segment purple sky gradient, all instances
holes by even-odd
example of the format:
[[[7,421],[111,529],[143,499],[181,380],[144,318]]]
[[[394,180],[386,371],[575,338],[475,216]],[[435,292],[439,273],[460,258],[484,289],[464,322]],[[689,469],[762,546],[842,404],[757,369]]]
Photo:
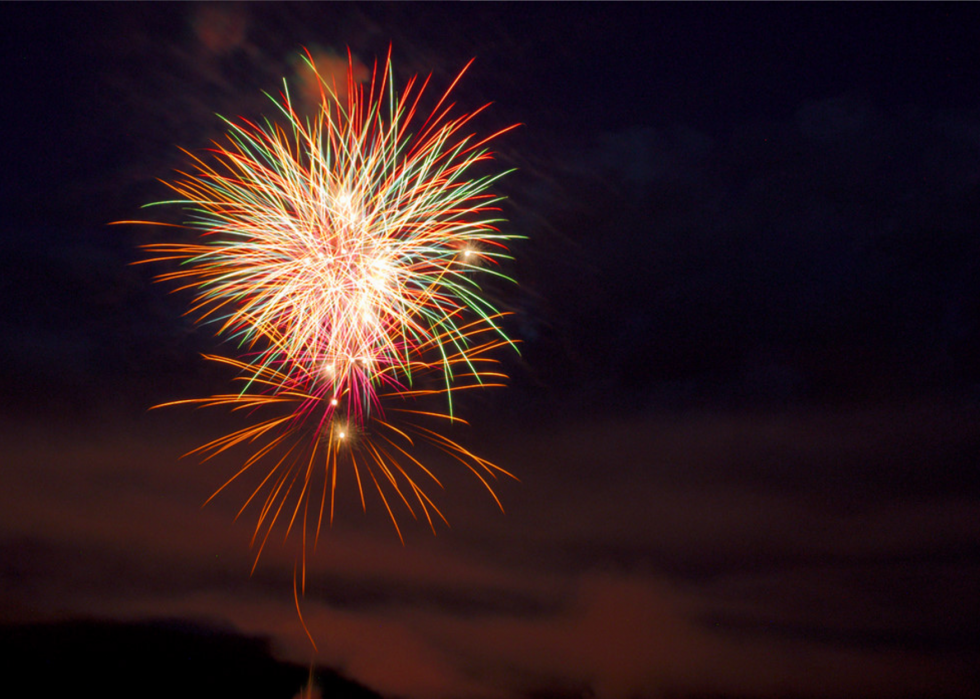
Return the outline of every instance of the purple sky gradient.
[[[5,157],[0,255],[0,630],[44,622],[181,620],[268,640],[274,658],[331,667],[384,697],[412,699],[975,697],[980,689],[980,120],[978,5],[560,4],[85,4],[0,5]],[[309,566],[302,612],[320,648],[313,659],[291,595],[296,541],[271,540],[252,576],[254,508],[235,516],[261,474],[251,474],[202,508],[203,502],[242,464],[244,450],[204,463],[180,455],[243,424],[233,415],[149,406],[226,390],[228,376],[199,357],[232,350],[183,315],[189,298],[151,281],[159,269],[131,265],[162,230],[107,223],[151,216],[141,205],[167,197],[161,179],[223,131],[217,116],[262,116],[284,77],[295,81],[299,48],[351,53],[367,65],[391,44],[398,83],[420,72],[444,87],[472,56],[478,58],[455,94],[462,110],[494,102],[473,127],[483,132],[523,123],[498,144],[508,229],[529,238],[514,245],[516,285],[491,285],[487,292],[508,311],[521,354],[503,355],[511,386],[461,398],[458,409],[471,424],[450,436],[519,476],[496,484],[505,514],[472,476],[434,457],[445,490],[432,493],[452,525],[433,534],[403,512],[403,547],[376,496],[362,514],[352,477],[340,483],[340,512]],[[180,220],[177,210],[160,208],[160,219]]]

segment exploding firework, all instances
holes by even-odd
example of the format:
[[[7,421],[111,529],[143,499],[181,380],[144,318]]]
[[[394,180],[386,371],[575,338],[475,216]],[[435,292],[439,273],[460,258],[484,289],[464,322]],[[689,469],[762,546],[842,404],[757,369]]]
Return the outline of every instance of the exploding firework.
[[[499,231],[499,199],[489,190],[502,174],[476,175],[478,164],[493,160],[487,144],[509,128],[482,139],[463,130],[482,109],[455,117],[448,97],[469,63],[423,119],[419,114],[429,80],[412,79],[397,93],[390,57],[360,84],[350,59],[345,86],[321,78],[309,53],[306,58],[319,86],[319,105],[307,116],[286,88],[276,100],[276,119],[227,121],[228,138],[200,157],[190,154],[194,167],[168,186],[181,197],[160,204],[178,204],[191,214],[185,226],[200,232],[195,243],[153,243],[149,262],[176,261],[179,267],[158,277],[194,291],[192,314],[238,346],[237,358],[208,357],[238,370],[242,388],[237,392],[175,403],[230,407],[252,416],[249,425],[197,449],[206,459],[243,444],[253,450],[231,481],[263,464],[263,479],[246,503],[260,510],[254,536],[256,561],[276,524],[303,531],[303,565],[326,520],[332,522],[339,470],[350,470],[364,508],[366,489],[378,493],[400,536],[395,510],[400,507],[434,525],[443,516],[424,489],[440,480],[414,453],[420,440],[452,457],[476,475],[493,495],[490,480],[506,472],[420,422],[427,420],[454,421],[452,394],[465,389],[501,383],[491,352],[512,342],[500,327],[501,314],[480,290],[482,275],[505,276],[496,269],[512,236]],[[444,397],[443,407],[432,410],[417,403],[432,394]]]
[[[416,112],[426,84],[415,90],[415,78],[398,97],[395,92],[390,59],[383,70],[374,69],[369,86],[354,83],[353,68],[342,91],[320,79],[321,102],[313,118],[301,118],[286,91],[276,103],[284,122],[230,123],[229,142],[210,151],[212,163],[193,156],[197,171],[168,186],[184,198],[170,202],[190,207],[194,217],[187,224],[203,233],[198,244],[150,244],[156,260],[179,260],[183,267],[160,278],[185,281],[197,291],[193,311],[252,353],[248,363],[256,370],[275,365],[287,391],[301,384],[322,399],[343,401],[348,417],[363,423],[378,406],[377,387],[409,385],[420,349],[438,340],[447,388],[452,376],[447,356],[466,352],[471,341],[460,325],[473,315],[494,328],[497,311],[481,296],[477,272],[496,274],[495,263],[506,256],[505,241],[512,237],[497,230],[498,201],[488,190],[501,175],[468,178],[475,165],[492,157],[486,144],[501,132],[478,141],[460,131],[478,112],[450,118],[449,89],[414,134]]]

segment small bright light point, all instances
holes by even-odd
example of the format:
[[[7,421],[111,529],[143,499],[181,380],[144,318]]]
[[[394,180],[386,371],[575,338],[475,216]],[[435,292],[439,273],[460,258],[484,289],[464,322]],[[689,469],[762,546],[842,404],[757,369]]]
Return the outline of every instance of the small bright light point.
[[[341,430],[338,434],[338,438],[342,440],[343,439],[345,439],[346,435],[346,433],[342,431]]]
[[[330,401],[330,405],[332,406],[336,406],[338,405],[338,401],[336,398],[332,398]]]

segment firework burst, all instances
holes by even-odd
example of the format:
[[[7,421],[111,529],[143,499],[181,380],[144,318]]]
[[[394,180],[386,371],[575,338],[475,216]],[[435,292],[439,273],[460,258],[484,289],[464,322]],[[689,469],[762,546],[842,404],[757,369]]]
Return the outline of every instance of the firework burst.
[[[383,67],[375,66],[367,82],[357,83],[351,59],[345,85],[328,84],[307,52],[307,61],[319,84],[319,105],[305,117],[286,89],[273,101],[278,110],[275,120],[228,122],[228,138],[200,157],[187,152],[194,166],[169,185],[180,197],[160,204],[178,204],[191,214],[185,226],[199,232],[195,242],[152,244],[147,262],[174,261],[180,266],[158,277],[194,291],[192,314],[238,346],[237,358],[207,357],[237,369],[243,387],[237,392],[175,403],[230,407],[253,416],[250,425],[196,449],[208,459],[240,444],[253,450],[232,480],[262,463],[265,475],[242,509],[253,506],[260,510],[255,531],[256,562],[275,525],[302,530],[303,571],[307,552],[315,545],[325,520],[332,521],[340,465],[348,466],[365,508],[365,489],[377,491],[401,537],[395,512],[400,507],[434,525],[443,516],[424,489],[440,481],[413,453],[416,441],[423,440],[467,467],[493,493],[489,480],[508,473],[419,422],[425,419],[453,421],[452,395],[458,391],[502,382],[490,353],[503,345],[513,345],[500,326],[501,313],[481,293],[481,275],[502,275],[495,265],[508,257],[506,243],[515,236],[499,232],[499,201],[489,190],[502,174],[476,175],[477,165],[493,159],[487,144],[509,128],[482,139],[464,130],[480,110],[455,117],[449,96],[468,64],[424,119],[418,115],[429,80],[412,79],[398,94],[389,55]],[[445,398],[441,408],[432,411],[416,402],[429,394]]]
[[[170,202],[190,207],[194,217],[187,224],[203,233],[197,244],[160,244],[148,246],[158,260],[179,260],[183,267],[160,278],[184,281],[197,291],[193,311],[252,354],[249,362],[256,370],[274,365],[283,378],[282,388],[311,387],[310,377],[318,376],[316,396],[343,401],[352,418],[363,423],[376,407],[379,382],[394,386],[411,384],[411,369],[421,349],[438,338],[447,388],[452,378],[447,357],[469,348],[470,340],[460,325],[473,315],[495,327],[496,310],[482,297],[475,272],[497,274],[493,264],[506,255],[505,241],[514,236],[499,233],[497,199],[487,190],[501,175],[467,178],[475,165],[492,157],[486,144],[498,134],[479,140],[461,130],[480,111],[452,118],[448,89],[415,134],[416,111],[428,81],[416,90],[414,78],[398,97],[395,92],[390,59],[381,71],[375,66],[369,85],[355,84],[351,69],[345,90],[321,82],[321,101],[316,115],[303,119],[285,91],[276,102],[285,125],[272,121],[231,123],[228,144],[215,144],[209,162],[191,155],[197,170],[168,185],[184,198]]]

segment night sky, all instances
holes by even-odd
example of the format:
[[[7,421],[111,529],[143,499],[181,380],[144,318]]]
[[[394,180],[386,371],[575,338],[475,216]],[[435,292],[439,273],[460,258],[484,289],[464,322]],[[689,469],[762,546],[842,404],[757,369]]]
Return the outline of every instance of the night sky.
[[[709,699],[978,697],[980,693],[980,65],[980,6],[974,3],[832,4],[6,4],[0,5],[3,162],[0,190],[0,651],[27,686],[113,696],[154,695],[166,676],[183,696],[296,696],[315,662],[326,695],[419,699]],[[314,657],[292,601],[295,540],[269,544],[252,575],[254,508],[234,517],[257,481],[239,483],[201,507],[248,455],[240,450],[205,463],[182,454],[241,425],[240,415],[150,406],[227,390],[230,376],[199,357],[235,349],[184,314],[191,296],[157,283],[139,245],[169,240],[175,229],[110,223],[136,219],[182,221],[177,208],[140,209],[170,196],[162,181],[224,133],[220,118],[269,116],[283,79],[296,80],[302,46],[371,64],[390,48],[398,85],[419,73],[444,89],[471,57],[477,59],[453,93],[461,111],[494,102],[473,124],[482,134],[520,123],[495,144],[508,232],[521,235],[506,270],[518,283],[491,282],[486,293],[504,310],[521,353],[501,351],[510,386],[469,394],[456,407],[469,424],[447,434],[520,477],[496,484],[505,514],[473,477],[434,456],[446,490],[433,493],[452,526],[433,532],[404,512],[402,546],[377,496],[362,514],[353,480],[340,484],[341,513],[309,566],[303,613],[320,649]],[[329,687],[331,672],[358,684]]]

